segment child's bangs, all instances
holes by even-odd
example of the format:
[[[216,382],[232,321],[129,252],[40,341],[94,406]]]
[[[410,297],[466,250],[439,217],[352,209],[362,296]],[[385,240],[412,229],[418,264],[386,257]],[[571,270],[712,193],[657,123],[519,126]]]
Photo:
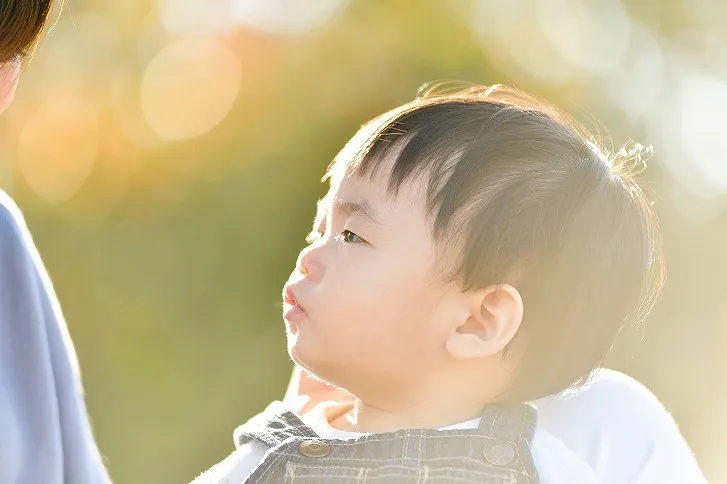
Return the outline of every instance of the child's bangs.
[[[456,136],[455,116],[451,116],[445,106],[440,106],[436,109],[428,109],[419,103],[411,103],[371,121],[362,127],[339,153],[324,176],[323,180],[339,178],[345,176],[357,176],[373,178],[380,176],[386,176],[387,192],[395,197],[404,183],[422,179],[426,185],[426,204],[429,214],[435,212],[437,195],[454,171],[457,163],[470,140]]]

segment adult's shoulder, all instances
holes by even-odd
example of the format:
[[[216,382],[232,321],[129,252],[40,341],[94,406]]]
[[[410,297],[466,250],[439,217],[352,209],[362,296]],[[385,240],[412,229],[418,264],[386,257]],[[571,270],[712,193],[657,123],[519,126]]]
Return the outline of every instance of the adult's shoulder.
[[[48,303],[51,310],[57,312],[60,319],[60,310],[57,306],[52,287],[41,258],[20,209],[7,193],[0,190],[0,289],[5,291],[12,290],[12,297],[18,298],[20,293],[39,290],[48,295],[42,300]]]
[[[0,237],[5,243],[16,242],[21,243],[29,241],[29,235],[25,221],[20,210],[16,204],[8,194],[0,189]]]

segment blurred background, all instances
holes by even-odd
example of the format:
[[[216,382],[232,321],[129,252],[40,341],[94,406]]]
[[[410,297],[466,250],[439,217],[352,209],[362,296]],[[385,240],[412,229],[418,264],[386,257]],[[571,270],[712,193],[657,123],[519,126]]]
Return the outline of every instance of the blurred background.
[[[727,2],[703,0],[648,1],[626,0],[453,0],[129,0],[110,2],[68,0],[25,71],[15,103],[0,119],[0,184],[21,206],[53,280],[78,352],[95,432],[115,483],[185,483],[233,450],[232,429],[283,393],[292,366],[287,358],[278,296],[313,220],[315,202],[327,189],[319,181],[329,161],[364,121],[411,98],[425,81],[456,78],[484,84],[503,83],[546,97],[617,145],[633,140],[656,148],[645,178],[661,220],[669,277],[662,299],[644,328],[626,330],[608,363],[647,384],[673,414],[711,482],[727,482],[727,388],[727,282],[727,91]]]

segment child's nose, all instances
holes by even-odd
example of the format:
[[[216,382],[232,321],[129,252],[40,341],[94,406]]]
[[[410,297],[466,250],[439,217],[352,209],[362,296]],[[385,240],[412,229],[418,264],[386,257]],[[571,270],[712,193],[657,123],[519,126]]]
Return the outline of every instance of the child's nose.
[[[323,266],[321,262],[321,254],[323,247],[316,244],[312,244],[301,251],[298,257],[296,267],[298,271],[310,280],[319,280],[323,273]]]

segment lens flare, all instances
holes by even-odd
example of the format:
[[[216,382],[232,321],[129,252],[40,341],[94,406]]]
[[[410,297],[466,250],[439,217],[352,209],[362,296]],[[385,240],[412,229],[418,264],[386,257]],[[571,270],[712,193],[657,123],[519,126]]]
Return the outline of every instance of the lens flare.
[[[222,121],[231,109],[240,90],[241,74],[240,61],[234,52],[220,42],[205,39],[193,40],[188,39],[176,41],[166,46],[149,62],[143,77],[141,89],[141,101],[144,118],[155,133],[163,140],[177,140],[195,138],[210,131]]]
[[[76,94],[50,100],[42,105],[38,110],[31,114],[21,132],[18,147],[18,161],[20,170],[29,186],[39,195],[51,203],[59,203],[73,196],[84,183],[90,174],[98,154],[99,138],[99,126],[97,113],[92,103]]]

